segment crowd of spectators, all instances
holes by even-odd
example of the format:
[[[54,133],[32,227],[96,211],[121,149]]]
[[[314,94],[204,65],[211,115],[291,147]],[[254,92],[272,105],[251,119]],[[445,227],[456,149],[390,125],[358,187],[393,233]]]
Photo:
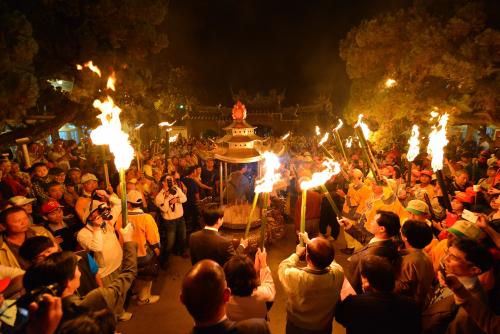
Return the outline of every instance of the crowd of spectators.
[[[269,312],[277,292],[265,251],[242,239],[235,243],[219,232],[224,223],[224,211],[218,204],[200,205],[203,201],[218,197],[221,188],[227,201],[238,204],[251,201],[258,167],[254,165],[236,165],[229,176],[229,182],[221,187],[217,164],[207,153],[215,144],[209,140],[181,138],[170,146],[170,158],[164,159],[164,149],[155,143],[143,149],[125,174],[126,194],[122,194],[117,172],[103,150],[92,146],[80,148],[72,141],[55,140],[50,149],[45,143],[32,143],[28,145],[30,167],[22,156],[6,155],[0,162],[0,276],[2,332],[67,333],[114,333],[117,321],[134,320],[125,307],[127,297],[142,306],[159,302],[160,296],[152,293],[153,281],[160,271],[169,267],[171,256],[190,257],[193,266],[183,279],[181,300],[195,322],[193,333],[269,333]],[[348,333],[496,333],[500,331],[499,309],[500,207],[500,152],[454,141],[449,146],[442,172],[445,188],[441,187],[427,154],[420,154],[409,167],[399,147],[376,153],[370,163],[363,160],[360,148],[349,148],[346,160],[333,145],[318,148],[317,138],[291,137],[280,168],[281,182],[271,195],[285,203],[283,213],[297,228],[297,246],[294,252],[280,263],[276,275],[286,296],[286,333],[331,333],[334,320],[346,327]],[[301,200],[299,183],[321,169],[328,149],[341,162],[342,170],[325,184],[326,189],[308,189],[304,233],[299,231]],[[349,256],[347,266],[337,263],[333,245],[342,233],[346,243],[341,251]],[[122,222],[122,196],[126,198],[128,225]],[[338,218],[334,206],[343,214]]]

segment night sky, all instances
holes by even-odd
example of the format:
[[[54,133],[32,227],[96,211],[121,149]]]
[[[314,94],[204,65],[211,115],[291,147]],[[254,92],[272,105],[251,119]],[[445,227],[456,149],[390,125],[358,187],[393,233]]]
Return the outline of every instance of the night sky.
[[[382,12],[402,8],[412,2],[407,0],[359,0],[353,1],[329,0],[281,0],[170,0],[167,22],[170,44],[166,52],[169,61],[175,66],[182,65],[192,71],[200,102],[213,105],[220,103],[227,106],[232,104],[231,89],[235,92],[245,88],[251,95],[260,92],[265,94],[271,89],[286,90],[284,105],[309,104],[322,92],[330,95],[336,110],[341,110],[348,97],[349,81],[345,72],[345,65],[339,55],[339,43],[350,29],[360,23],[362,19],[371,18]]]

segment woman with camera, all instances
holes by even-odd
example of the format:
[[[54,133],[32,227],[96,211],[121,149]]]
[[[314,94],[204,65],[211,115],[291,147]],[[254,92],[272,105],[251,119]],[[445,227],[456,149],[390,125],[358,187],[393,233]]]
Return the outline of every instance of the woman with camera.
[[[168,257],[171,250],[176,246],[176,253],[181,255],[184,250],[186,242],[186,225],[184,219],[184,213],[182,203],[187,202],[187,197],[180,188],[176,185],[172,176],[166,174],[159,180],[162,188],[155,199],[155,204],[160,210],[161,214],[159,227],[161,246],[160,258],[159,258],[162,268],[166,268],[168,264]]]

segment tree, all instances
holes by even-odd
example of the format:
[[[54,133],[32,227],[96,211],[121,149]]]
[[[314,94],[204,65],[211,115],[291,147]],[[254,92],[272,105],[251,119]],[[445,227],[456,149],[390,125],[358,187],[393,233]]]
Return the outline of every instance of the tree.
[[[91,126],[95,125],[97,112],[92,106],[92,100],[106,96],[110,92],[104,90],[106,78],[112,71],[116,72],[117,82],[117,93],[110,94],[118,105],[124,110],[123,115],[132,121],[140,114],[142,118],[149,118],[148,112],[154,112],[153,104],[156,98],[152,88],[156,80],[152,61],[168,44],[164,23],[167,12],[167,2],[163,0],[67,0],[19,1],[11,0],[9,6],[25,15],[33,27],[34,37],[39,47],[39,51],[33,59],[34,65],[30,73],[34,77],[40,91],[32,95],[39,106],[50,106],[49,112],[56,115],[56,123],[41,125],[49,130],[61,125],[57,120],[63,115],[67,116],[69,104],[74,117],[70,121]],[[73,82],[75,88],[69,93],[59,93],[64,98],[57,104],[53,103],[53,88],[46,80],[61,79]],[[100,67],[104,77],[98,78],[89,71],[77,71],[76,65],[91,60]],[[33,104],[33,97],[30,105],[20,106],[16,114],[22,117]]]
[[[498,65],[500,61],[500,32],[487,26],[486,1],[454,1],[448,0],[430,1],[415,1],[411,8],[384,14],[370,20],[366,20],[350,31],[341,43],[340,55],[346,62],[347,72],[352,81],[349,100],[345,113],[346,118],[353,122],[361,112],[379,130],[377,144],[383,146],[396,141],[403,131],[410,129],[412,123],[422,124],[426,123],[432,110],[451,113],[452,119],[471,119],[481,117],[486,124],[498,119],[498,110],[500,79]]]
[[[10,9],[4,2],[0,1],[0,119],[4,122],[7,118],[18,122],[25,114],[27,109],[34,107],[38,96],[38,88],[37,81],[33,73],[33,59],[38,51],[38,46],[32,35],[32,26],[21,12]]]

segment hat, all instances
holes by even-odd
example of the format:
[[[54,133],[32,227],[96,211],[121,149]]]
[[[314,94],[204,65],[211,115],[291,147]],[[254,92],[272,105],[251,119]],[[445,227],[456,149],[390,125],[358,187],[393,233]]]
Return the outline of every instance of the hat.
[[[457,192],[456,191],[455,196],[452,197],[463,203],[467,203],[472,204],[473,202],[473,196],[465,192]]]
[[[42,215],[46,215],[54,211],[59,208],[63,207],[57,201],[53,200],[52,200],[42,204],[41,209],[41,211]]]
[[[142,195],[139,191],[135,190],[132,190],[127,193],[127,202],[134,204],[141,204],[142,202]]]
[[[429,208],[427,204],[423,201],[419,200],[410,200],[406,208],[406,210],[416,215],[420,215],[429,214]]]
[[[8,277],[4,277],[6,278],[0,279],[0,293],[2,293],[9,285],[11,281],[12,280]]]
[[[420,173],[420,175],[426,175],[432,178],[433,172],[430,170],[422,170]]]
[[[33,202],[36,199],[32,198],[27,198],[24,196],[14,196],[9,199],[9,202],[15,206],[16,206],[20,207]]]
[[[98,181],[97,177],[93,174],[89,173],[87,173],[83,175],[82,174],[81,181],[82,184],[92,180],[97,182]]]
[[[450,232],[459,237],[463,237],[468,238],[473,240],[477,240],[483,231],[478,227],[477,228],[476,224],[465,220],[458,220],[446,231]]]

